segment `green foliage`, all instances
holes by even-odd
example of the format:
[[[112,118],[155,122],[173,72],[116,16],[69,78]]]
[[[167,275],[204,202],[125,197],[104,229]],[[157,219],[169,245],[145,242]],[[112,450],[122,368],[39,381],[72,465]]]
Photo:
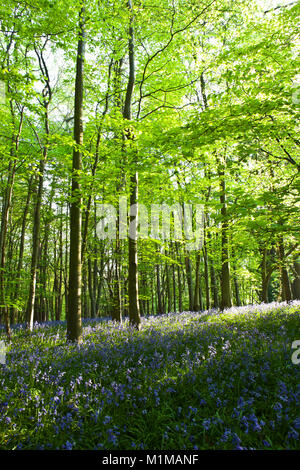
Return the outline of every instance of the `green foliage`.
[[[229,260],[242,288],[242,303],[248,303],[261,297],[262,247],[267,250],[267,263],[277,280],[280,267],[277,251],[278,241],[283,236],[286,257],[285,262],[291,282],[296,279],[292,266],[298,243],[299,209],[299,113],[297,71],[299,67],[299,4],[266,11],[262,2],[222,1],[177,1],[133,2],[134,21],[135,85],[130,126],[134,137],[133,150],[129,148],[129,139],[123,139],[129,123],[121,117],[128,80],[128,25],[130,13],[124,2],[86,0],[86,51],[84,85],[84,141],[82,147],[83,162],[79,177],[82,189],[83,231],[87,218],[86,255],[84,262],[84,292],[86,315],[90,315],[91,284],[98,301],[98,315],[110,312],[115,263],[119,259],[124,307],[127,303],[126,285],[128,276],[127,241],[122,241],[118,255],[111,240],[100,243],[96,236],[97,208],[102,202],[118,206],[119,196],[130,196],[129,178],[133,168],[139,173],[138,199],[150,212],[152,204],[204,204],[208,219],[205,234],[205,250],[200,250],[200,287],[203,293],[212,283],[205,269],[205,255],[210,268],[215,269],[217,289],[221,286],[222,223],[226,220],[230,247]],[[42,222],[40,274],[38,296],[43,306],[43,290],[47,301],[47,315],[54,319],[56,298],[65,295],[68,278],[68,236],[72,153],[75,146],[73,136],[75,69],[78,18],[81,0],[9,1],[1,8],[0,53],[0,79],[5,83],[5,96],[0,105],[1,196],[3,201],[11,183],[13,189],[8,221],[8,240],[5,247],[6,263],[4,274],[7,291],[7,307],[26,304],[30,264],[35,194],[43,148],[48,150],[41,215]],[[188,307],[188,285],[185,267],[186,247],[182,240],[176,248],[173,234],[170,240],[143,239],[138,242],[139,274],[145,285],[141,289],[142,300],[154,301],[150,311],[156,311],[157,289],[154,281],[156,265],[160,267],[164,297],[173,268],[179,266],[179,275],[171,289],[177,299],[182,289],[184,308]],[[25,229],[21,276],[18,271],[25,203],[29,191],[30,196]],[[226,215],[224,217],[219,160],[223,158],[226,187]],[[50,133],[45,132],[45,95],[48,84],[52,90],[48,113]],[[190,254],[193,278],[195,282],[197,252]],[[20,280],[21,291],[16,292],[14,278]],[[34,175],[31,190],[27,184]],[[45,60],[42,70],[38,58]]]

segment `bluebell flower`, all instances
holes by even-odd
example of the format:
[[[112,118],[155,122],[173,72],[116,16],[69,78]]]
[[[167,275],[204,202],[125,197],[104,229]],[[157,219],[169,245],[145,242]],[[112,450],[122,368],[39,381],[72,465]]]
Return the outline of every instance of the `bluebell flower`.
[[[292,428],[292,429],[293,430],[289,431],[288,436],[289,439],[293,439],[297,440],[299,439],[299,435],[297,431]]]
[[[202,424],[205,430],[209,430],[210,428],[211,421],[210,419],[207,419],[203,420]]]
[[[300,429],[300,417],[299,417],[294,420],[293,425],[295,429]]]
[[[111,422],[111,417],[109,416],[105,416],[103,422],[103,424],[109,424],[107,423]]]
[[[238,402],[238,406],[239,408],[243,408],[245,406],[245,402],[243,398],[244,397],[239,397]]]
[[[71,442],[67,441],[64,447],[66,450],[72,450],[73,448],[73,446]]]
[[[230,429],[225,429],[225,431],[222,436],[220,440],[220,442],[227,442],[230,437],[231,437],[232,433]]]
[[[232,436],[232,444],[236,446],[239,446],[241,442],[241,440],[237,434],[235,433],[233,433]]]
[[[270,447],[271,445],[268,441],[264,440],[262,442],[265,447]]]

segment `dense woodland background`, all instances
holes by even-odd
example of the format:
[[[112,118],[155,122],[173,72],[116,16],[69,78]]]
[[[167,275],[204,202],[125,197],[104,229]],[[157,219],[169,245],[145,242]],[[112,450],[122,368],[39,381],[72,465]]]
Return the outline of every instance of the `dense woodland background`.
[[[0,318],[9,335],[11,324],[26,322],[31,329],[34,322],[68,319],[68,339],[80,339],[81,317],[111,317],[118,321],[127,316],[138,329],[141,316],[186,310],[195,311],[279,300],[300,299],[299,218],[299,112],[300,94],[299,67],[299,3],[226,0],[123,0],[111,1],[81,0],[8,0],[0,8],[0,68],[1,90],[0,118],[1,224],[0,249]],[[203,245],[198,250],[188,251],[184,240],[151,238],[100,240],[97,235],[97,207],[105,202],[118,206],[120,196],[126,196],[131,204],[141,203],[150,209],[151,204],[204,204],[205,214]],[[131,222],[137,227],[138,220],[131,215]]]

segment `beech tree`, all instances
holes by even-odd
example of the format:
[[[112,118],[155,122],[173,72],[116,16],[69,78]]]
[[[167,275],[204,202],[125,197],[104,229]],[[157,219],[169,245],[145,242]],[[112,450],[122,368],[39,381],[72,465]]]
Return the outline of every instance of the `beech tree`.
[[[70,215],[70,246],[68,306],[67,327],[67,338],[71,341],[76,342],[80,342],[81,338],[81,294],[82,272],[81,255],[82,257],[82,211],[81,204],[82,200],[80,178],[80,173],[82,166],[83,125],[83,84],[85,37],[85,31],[84,27],[85,17],[85,5],[82,3],[79,14],[78,43],[76,63],[75,95],[74,110],[74,136],[75,146],[73,151],[72,174],[72,185]]]
[[[0,107],[0,172],[1,229],[0,238],[0,318],[10,339],[12,323],[26,323],[31,330],[36,321],[67,320],[67,341],[80,342],[83,318],[109,317],[118,322],[128,320],[133,328],[140,329],[143,316],[171,311],[225,309],[235,305],[299,298],[299,86],[297,75],[299,67],[299,3],[265,7],[264,2],[207,0],[203,1],[164,0],[151,2],[126,0],[100,2],[93,0],[9,1],[0,10],[0,76],[2,93]],[[175,230],[175,205],[191,205],[191,227],[196,228],[196,205],[203,205],[203,240],[192,250],[183,228],[181,238]],[[158,232],[153,231],[154,205],[168,207],[171,231],[168,237],[163,235],[162,214]],[[99,237],[100,212],[105,204],[114,209],[113,238],[107,227]],[[119,207],[120,198],[125,204]]]

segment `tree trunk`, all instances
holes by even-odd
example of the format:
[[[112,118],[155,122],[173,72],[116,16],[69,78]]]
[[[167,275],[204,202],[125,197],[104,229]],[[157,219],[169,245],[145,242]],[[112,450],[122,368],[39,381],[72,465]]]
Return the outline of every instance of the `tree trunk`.
[[[205,235],[205,229],[204,231],[204,238],[203,251],[204,265],[204,269],[205,289],[206,309],[207,310],[209,310],[210,306],[210,297],[209,278],[208,260],[207,251],[207,247]]]
[[[236,304],[237,306],[241,306],[240,290],[238,281],[237,277],[236,268],[236,263],[235,252],[233,248],[232,249],[233,267],[233,280],[235,292],[235,298]]]
[[[178,302],[179,312],[181,312],[183,311],[182,298],[182,286],[181,271],[181,267],[178,263],[177,265],[177,274],[178,292]],[[177,257],[177,263],[181,262],[180,261],[178,245],[178,242],[175,242],[175,245]]]
[[[157,312],[155,313],[161,314],[163,313],[162,302],[161,293],[160,274],[160,267],[158,263],[156,266],[156,283],[157,301]]]
[[[121,281],[120,277],[121,259],[121,248],[119,234],[119,215],[117,218],[116,241],[115,239],[115,254],[114,277],[114,301],[112,318],[114,321],[121,322],[122,320],[122,312],[121,289]]]
[[[26,229],[27,217],[29,209],[30,201],[32,195],[33,181],[33,175],[31,175],[28,185],[28,189],[26,201],[23,214],[22,223],[20,242],[18,260],[16,276],[17,281],[15,285],[14,293],[13,297],[14,299],[14,303],[18,301],[19,290],[21,285],[21,275],[23,264],[24,249]],[[17,312],[15,307],[13,307],[11,314],[12,323],[14,323],[16,319],[16,314]]]
[[[200,252],[198,252],[197,255],[196,261],[195,280],[195,285],[194,300],[193,311],[197,312],[200,311],[200,288],[199,290],[200,284]]]
[[[17,166],[17,154],[23,121],[23,109],[22,107],[18,130],[17,132],[13,131],[10,154],[10,159],[8,171],[8,177],[2,206],[0,240],[0,306],[1,304],[0,310],[4,317],[5,326],[5,330],[9,341],[11,341],[11,334],[9,308],[6,305],[6,288],[5,286],[6,242],[11,203],[16,170]],[[14,123],[15,117],[12,101],[10,102],[10,106],[13,123]]]
[[[67,319],[67,339],[72,342],[81,342],[82,327],[81,320],[81,289],[82,275],[81,252],[81,235],[82,217],[81,202],[82,198],[81,194],[80,175],[82,160],[81,147],[83,143],[83,124],[82,120],[83,106],[83,80],[85,36],[84,25],[84,6],[82,5],[79,17],[79,33],[77,53],[75,89],[74,126],[74,138],[76,145],[73,152],[72,177],[72,200],[70,210],[70,249],[69,272],[68,312]]]
[[[292,284],[292,291],[293,299],[295,299],[300,300],[300,260],[295,260],[294,263],[294,268],[295,278]]]
[[[129,262],[128,273],[129,318],[130,324],[137,329],[140,329],[141,324],[140,313],[138,287],[138,270],[137,247],[138,208],[138,175],[136,167],[137,163],[137,151],[134,147],[134,135],[130,126],[125,132],[124,136],[129,144],[128,147],[132,157],[129,162],[130,178],[130,226],[128,240],[128,258]],[[130,14],[129,25],[128,50],[129,54],[129,74],[123,112],[123,119],[131,121],[131,113],[133,92],[135,83],[135,68],[134,45],[133,12],[132,1],[128,0],[127,5]]]
[[[128,252],[129,258],[128,281],[129,309],[129,318],[131,325],[138,329],[140,329],[141,322],[139,305],[138,286],[138,271],[137,248],[137,237],[138,215],[137,203],[138,199],[137,195],[138,179],[136,171],[130,180],[131,185],[130,198],[131,213],[130,214],[130,236],[128,239]]]
[[[9,311],[6,302],[6,295],[5,276],[6,254],[6,242],[10,209],[16,168],[16,161],[14,162],[10,161],[9,166],[8,173],[8,179],[5,193],[2,208],[1,221],[0,244],[0,290],[1,314],[3,315],[5,324],[5,329],[8,340],[11,341],[11,332]]]
[[[174,312],[178,311],[177,310],[176,306],[177,302],[176,295],[176,280],[175,269],[175,265],[173,262],[172,269],[172,273],[173,291],[173,300]]]
[[[185,256],[185,262],[187,281],[188,285],[189,301],[189,311],[193,311],[193,292],[192,273],[192,269],[191,262],[189,256]]]
[[[91,318],[96,318],[96,300],[94,288],[93,283],[94,278],[93,276],[92,267],[92,263],[90,258],[88,258],[88,283],[89,293],[91,312]]]
[[[283,301],[287,301],[288,302],[292,300],[292,294],[290,282],[288,273],[286,265],[285,254],[283,237],[281,236],[279,237],[278,246],[279,265],[281,284],[281,297]]]
[[[166,263],[165,267],[166,277],[166,284],[167,298],[168,304],[167,311],[169,314],[172,310],[172,305],[171,286],[169,273],[170,269],[169,270],[169,265]]]
[[[210,270],[211,288],[211,292],[213,299],[213,308],[217,309],[219,308],[218,293],[218,289],[216,276],[212,256],[210,256],[210,261],[209,266]],[[209,213],[206,213],[206,226],[207,228],[206,233],[209,246],[211,246],[211,234],[209,229],[210,223]],[[206,245],[206,251],[207,249],[207,243]],[[209,172],[209,176],[210,178],[210,174]],[[211,253],[211,248],[210,251]]]
[[[44,176],[45,165],[47,156],[47,147],[44,147],[43,152],[43,157],[40,162],[39,169],[38,186],[36,196],[36,201],[34,213],[33,231],[32,242],[32,255],[31,259],[30,280],[29,294],[26,313],[27,321],[27,325],[30,331],[33,329],[34,313],[34,306],[36,294],[37,269],[39,252],[40,236],[40,214],[42,203]]]
[[[46,136],[44,145],[41,143],[36,131],[34,131],[37,139],[39,143],[42,155],[39,165],[38,185],[35,204],[33,228],[32,245],[32,251],[30,275],[30,281],[29,294],[26,312],[27,322],[27,327],[32,331],[34,318],[34,310],[36,295],[37,272],[39,255],[40,237],[40,215],[42,203],[45,167],[47,159],[50,130],[49,127],[49,114],[48,116],[49,105],[51,101],[52,93],[50,86],[48,70],[43,57],[43,48],[39,51],[35,48],[39,63],[41,73],[43,74],[43,79],[45,82],[45,86],[42,93],[43,99],[43,106],[45,134]]]
[[[230,282],[229,248],[228,225],[227,215],[226,196],[225,169],[225,163],[221,164],[219,161],[218,169],[220,181],[220,193],[221,213],[222,217],[221,230],[221,266],[222,264],[221,273],[221,310],[232,307],[232,302]]]

